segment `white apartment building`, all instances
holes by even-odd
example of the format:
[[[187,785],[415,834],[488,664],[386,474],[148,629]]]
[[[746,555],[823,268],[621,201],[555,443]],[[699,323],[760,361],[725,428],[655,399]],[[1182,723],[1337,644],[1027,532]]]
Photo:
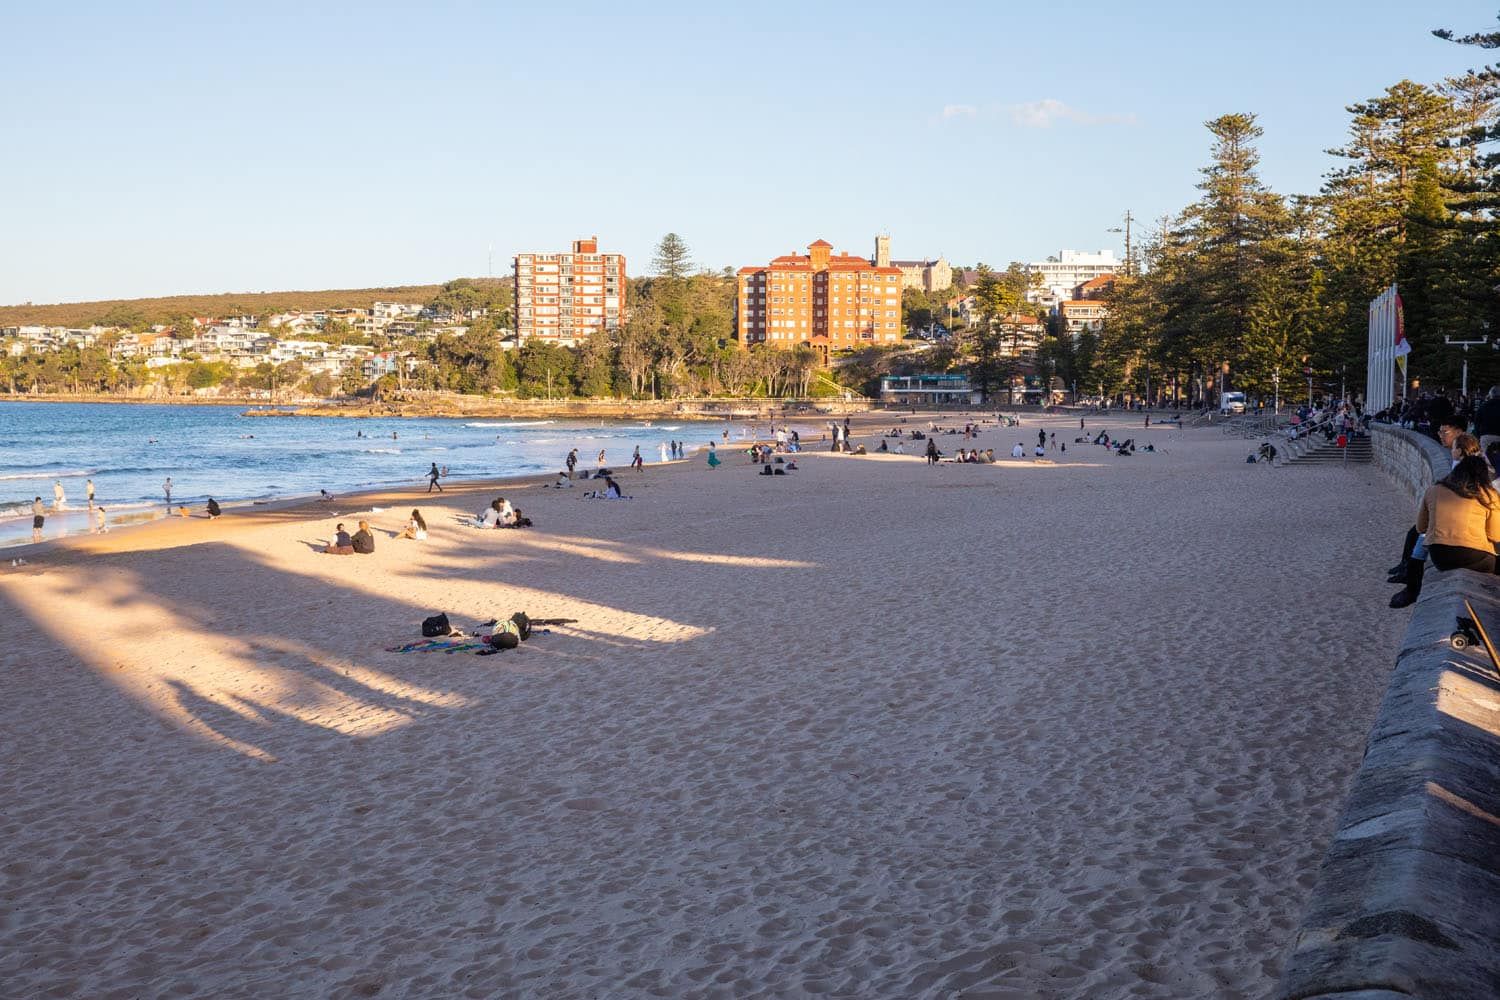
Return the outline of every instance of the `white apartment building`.
[[[1068,250],[1061,250],[1057,255],[1048,257],[1045,261],[1025,264],[1028,275],[1041,275],[1041,288],[1028,291],[1027,300],[1051,306],[1071,298],[1073,291],[1077,286],[1100,276],[1117,273],[1121,265],[1110,250],[1095,252]]]

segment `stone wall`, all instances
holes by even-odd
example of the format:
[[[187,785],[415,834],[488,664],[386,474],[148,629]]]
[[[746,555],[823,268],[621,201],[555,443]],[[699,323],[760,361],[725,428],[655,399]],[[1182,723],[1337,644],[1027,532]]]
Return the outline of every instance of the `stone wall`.
[[[1500,997],[1500,675],[1481,645],[1454,649],[1450,639],[1466,600],[1500,640],[1500,577],[1458,571],[1430,572],[1404,637],[1392,679],[1367,743],[1366,751],[1286,963],[1276,996],[1285,1000],[1391,1000],[1414,997]],[[1399,429],[1375,429],[1375,460],[1413,497],[1449,468],[1446,453],[1436,442]],[[1393,545],[1403,526],[1392,525]]]
[[[1374,463],[1410,495],[1414,504],[1431,483],[1447,474],[1451,465],[1450,453],[1433,439],[1417,432],[1386,425],[1373,425],[1371,429]]]

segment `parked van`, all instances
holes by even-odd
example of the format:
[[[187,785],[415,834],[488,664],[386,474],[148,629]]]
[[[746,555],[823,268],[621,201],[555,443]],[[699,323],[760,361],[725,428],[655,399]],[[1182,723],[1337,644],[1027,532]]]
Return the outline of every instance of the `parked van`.
[[[1243,414],[1246,409],[1246,398],[1244,392],[1224,392],[1221,396],[1219,409],[1221,413]]]

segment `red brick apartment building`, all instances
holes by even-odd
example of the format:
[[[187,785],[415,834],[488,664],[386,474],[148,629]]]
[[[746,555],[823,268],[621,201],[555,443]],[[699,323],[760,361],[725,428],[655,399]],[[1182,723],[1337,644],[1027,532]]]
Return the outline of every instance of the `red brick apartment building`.
[[[867,259],[847,254],[833,254],[831,244],[821,239],[811,244],[807,255],[783,255],[762,266],[740,268],[738,275],[737,339],[743,347],[761,343],[786,350],[804,342],[821,348],[825,355],[833,350],[899,342],[903,335],[901,312],[902,271],[897,266],[877,267]]]
[[[594,332],[618,330],[624,319],[626,304],[626,264],[624,255],[598,252],[598,237],[573,241],[570,253],[521,253],[513,258],[517,342],[538,338],[571,347],[587,340]]]

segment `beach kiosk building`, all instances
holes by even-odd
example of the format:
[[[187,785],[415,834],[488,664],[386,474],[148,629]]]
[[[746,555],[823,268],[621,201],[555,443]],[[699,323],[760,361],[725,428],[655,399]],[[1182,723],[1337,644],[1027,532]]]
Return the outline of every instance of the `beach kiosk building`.
[[[972,387],[967,377],[960,374],[921,374],[905,376],[886,376],[881,378],[880,395],[882,402],[904,405],[938,406],[947,405],[976,405],[982,403],[982,393]]]

